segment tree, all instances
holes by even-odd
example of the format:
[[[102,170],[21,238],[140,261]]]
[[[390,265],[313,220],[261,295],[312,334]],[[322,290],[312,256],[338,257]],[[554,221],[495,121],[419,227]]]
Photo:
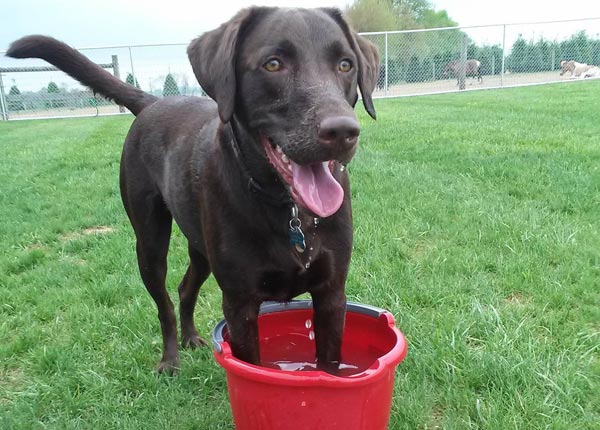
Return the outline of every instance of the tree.
[[[432,10],[432,6],[428,0],[389,0],[396,16],[398,17],[401,29],[405,30],[421,28],[426,28],[421,25],[427,10]]]
[[[405,30],[429,28],[452,27],[458,25],[448,15],[445,10],[436,11],[429,0],[355,0],[345,11],[346,16],[354,29],[360,32],[378,31]]]
[[[410,83],[423,81],[423,70],[422,65],[418,58],[415,56],[410,59],[407,70],[406,77],[405,76],[406,82]]]
[[[479,46],[472,43],[468,47],[467,54],[467,58],[472,59],[476,59],[481,62],[480,73],[483,75],[497,75],[501,73],[502,67],[502,59],[503,53],[501,45],[485,45]]]
[[[24,105],[22,100],[20,96],[21,92],[16,85],[12,85],[10,89],[7,98],[8,109],[12,111],[19,111],[24,110]]]
[[[47,93],[53,95],[47,103],[46,101],[46,107],[59,108],[64,107],[66,103],[64,98],[56,95],[61,93],[61,90],[55,82],[51,81],[47,87]]]
[[[48,85],[47,88],[47,92],[50,93],[57,94],[55,93],[60,93],[60,90],[57,84],[56,83],[51,81]]]
[[[387,0],[357,0],[345,10],[346,17],[355,31],[362,32],[368,32],[393,30],[399,27],[397,18],[394,13],[391,7],[391,3]]]
[[[166,77],[165,82],[163,88],[163,96],[173,96],[180,95],[180,92],[176,82],[174,78],[170,72]]]
[[[140,86],[138,81],[136,77],[135,79],[132,73],[128,73],[127,77],[126,78],[126,83],[130,85],[134,86],[139,89],[140,89]]]
[[[508,56],[508,61],[510,68],[511,72],[521,73],[527,71],[527,64],[528,60],[527,55],[527,43],[520,33],[517,39],[513,44],[509,58]]]
[[[458,23],[451,19],[448,15],[447,11],[444,10],[436,11],[432,9],[427,9],[429,10],[424,11],[422,17],[419,21],[423,28],[435,28],[454,27],[458,26]]]
[[[584,31],[580,31],[571,36],[571,38],[564,42],[565,53],[563,55],[564,59],[573,60],[583,63],[592,63],[592,58],[590,47],[590,40]]]

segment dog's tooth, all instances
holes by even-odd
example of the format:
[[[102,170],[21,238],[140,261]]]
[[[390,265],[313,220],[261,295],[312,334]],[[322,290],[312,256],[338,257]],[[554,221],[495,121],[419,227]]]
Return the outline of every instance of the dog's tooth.
[[[281,154],[283,153],[282,148],[280,146],[276,146],[276,151]]]
[[[289,163],[289,158],[284,154],[282,154],[281,158],[284,163]]]

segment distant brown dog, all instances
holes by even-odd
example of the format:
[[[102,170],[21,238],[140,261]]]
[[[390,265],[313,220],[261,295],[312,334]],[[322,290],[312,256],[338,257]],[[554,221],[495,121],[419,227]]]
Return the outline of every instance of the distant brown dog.
[[[127,136],[122,154],[120,184],[123,202],[136,235],[139,269],[145,286],[156,303],[163,337],[163,354],[157,371],[175,372],[179,365],[176,316],[165,286],[168,250],[173,218],[188,240],[190,264],[179,286],[182,344],[191,347],[204,344],[194,325],[194,309],[200,286],[212,271],[223,293],[223,311],[227,321],[232,351],[237,358],[256,364],[260,362],[257,320],[261,301],[287,301],[307,291],[313,299],[317,359],[320,368],[335,372],[339,364],[346,301],[344,289],[352,248],[352,221],[349,180],[345,165],[351,160],[357,148],[360,129],[353,109],[360,93],[367,112],[376,117],[371,96],[377,81],[379,57],[375,45],[351,31],[338,9],[287,9],[255,7],[243,10],[225,24],[191,42],[187,52],[199,83],[216,102],[207,99],[181,96],[159,99],[119,80],[62,42],[43,36],[29,36],[12,43],[7,55],[18,58],[43,58],[97,92],[125,106],[137,116]]]

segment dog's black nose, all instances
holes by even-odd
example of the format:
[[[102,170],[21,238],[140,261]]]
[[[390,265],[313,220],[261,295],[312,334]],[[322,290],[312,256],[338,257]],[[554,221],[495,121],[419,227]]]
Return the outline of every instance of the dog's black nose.
[[[360,128],[358,122],[355,118],[348,116],[337,116],[333,117],[328,117],[321,121],[319,128],[318,136],[320,143],[330,146],[336,146],[342,150],[347,150],[356,145],[360,132]]]

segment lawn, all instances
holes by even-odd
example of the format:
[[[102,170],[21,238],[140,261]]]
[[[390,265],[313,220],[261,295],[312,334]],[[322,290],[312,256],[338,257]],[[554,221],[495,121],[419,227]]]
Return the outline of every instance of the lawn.
[[[363,126],[360,150],[350,166],[355,224],[354,254],[347,286],[349,299],[389,309],[409,341],[409,354],[397,371],[390,430],[441,429],[600,429],[600,81],[376,101],[379,120],[372,121],[358,108]],[[181,373],[176,377],[158,376],[153,370],[160,356],[161,340],[156,310],[137,273],[133,235],[120,201],[117,182],[120,150],[132,116],[0,123],[0,243],[4,251],[0,259],[0,429],[232,429],[224,372],[215,364],[209,348],[182,352]],[[195,319],[204,338],[221,318],[219,289],[211,277],[201,293]],[[176,302],[176,287],[187,266],[186,239],[176,230],[169,255],[169,288]]]

